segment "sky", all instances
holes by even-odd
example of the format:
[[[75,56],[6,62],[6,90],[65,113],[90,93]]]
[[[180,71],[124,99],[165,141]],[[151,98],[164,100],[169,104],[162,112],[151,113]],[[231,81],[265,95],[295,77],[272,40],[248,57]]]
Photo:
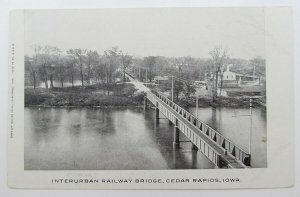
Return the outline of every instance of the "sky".
[[[190,56],[198,58],[209,58],[209,52],[215,47],[220,46],[227,51],[232,58],[250,59],[257,56],[265,57],[265,51],[264,8],[147,8],[115,9],[58,10],[27,10],[25,13],[25,53],[29,55],[32,54],[32,46],[35,44],[56,46],[65,51],[71,48],[81,48],[85,49],[96,50],[101,54],[106,50],[111,48],[116,45],[123,51],[131,55],[139,57],[150,56],[162,56],[175,57]]]

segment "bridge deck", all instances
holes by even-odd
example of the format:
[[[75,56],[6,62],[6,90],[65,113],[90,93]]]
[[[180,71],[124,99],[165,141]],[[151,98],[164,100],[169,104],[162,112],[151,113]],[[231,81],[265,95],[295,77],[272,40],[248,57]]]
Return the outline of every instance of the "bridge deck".
[[[213,133],[208,129],[209,133],[206,133],[200,130],[192,121],[187,119],[188,116],[184,117],[183,113],[179,113],[177,112],[184,109],[177,107],[179,106],[174,107],[176,104],[164,97],[158,96],[151,92],[147,92],[147,97],[151,102],[154,106],[158,107],[159,111],[163,114],[178,127],[178,129],[186,135],[186,137],[190,139],[193,144],[197,146],[199,150],[211,160],[215,165],[220,166],[220,159],[230,168],[245,168],[246,166],[239,160],[234,156],[229,153],[226,148],[224,148],[219,144],[215,141],[211,139],[210,133]],[[175,122],[177,118],[177,123]],[[227,151],[227,154],[224,153]],[[241,157],[242,159],[245,157]],[[230,151],[230,146],[229,149]]]
[[[156,92],[151,92],[150,90],[146,92],[147,99],[166,117],[190,140],[195,146],[217,166],[221,167],[225,165],[230,168],[245,168],[250,162],[250,156],[247,152],[240,148],[235,145],[235,144],[207,125],[199,120],[190,113],[176,104],[160,93]],[[141,83],[134,79],[134,77],[127,73],[126,73],[128,77],[132,80],[136,82]]]
[[[184,118],[178,115],[179,116],[176,116],[177,119],[188,127],[198,136],[208,145],[212,148],[229,164],[234,168],[244,168],[244,166],[239,163],[231,157],[229,155],[225,155],[224,153],[224,149],[221,148],[212,141],[204,134],[196,128],[195,127],[195,126]],[[171,111],[172,109],[173,113],[177,113],[176,111],[169,106],[162,102],[159,103]],[[197,146],[199,145],[194,144]],[[188,136],[187,136],[188,138],[190,137]],[[198,148],[200,148],[199,146]]]

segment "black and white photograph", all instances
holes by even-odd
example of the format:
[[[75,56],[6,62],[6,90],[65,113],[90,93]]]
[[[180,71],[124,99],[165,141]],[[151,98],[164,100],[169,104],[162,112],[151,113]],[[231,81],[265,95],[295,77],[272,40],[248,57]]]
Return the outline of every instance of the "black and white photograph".
[[[165,170],[188,169],[232,169],[264,168],[268,167],[267,154],[268,135],[267,128],[266,76],[265,43],[265,17],[263,8],[186,8],[165,8],[147,9],[138,8],[134,9],[50,10],[27,10],[24,15],[24,170]]]

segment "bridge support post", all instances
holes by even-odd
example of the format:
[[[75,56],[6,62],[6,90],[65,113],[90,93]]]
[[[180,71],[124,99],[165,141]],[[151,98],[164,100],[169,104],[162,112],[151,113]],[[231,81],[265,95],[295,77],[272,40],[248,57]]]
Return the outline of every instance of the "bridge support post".
[[[197,151],[192,151],[192,167],[191,165],[192,169],[196,169],[197,167]]]
[[[192,150],[198,151],[198,147],[194,144],[192,142],[193,146],[192,144]]]
[[[179,141],[179,132],[180,132],[177,126],[174,126],[174,134],[173,147],[175,148],[179,148],[179,144],[180,146]]]
[[[147,96],[145,94],[144,99],[144,110],[148,109],[147,108]]]
[[[247,166],[251,166],[251,155],[248,155],[244,158],[243,163]]]
[[[159,123],[159,110],[157,106],[155,109],[155,112],[156,122]]]

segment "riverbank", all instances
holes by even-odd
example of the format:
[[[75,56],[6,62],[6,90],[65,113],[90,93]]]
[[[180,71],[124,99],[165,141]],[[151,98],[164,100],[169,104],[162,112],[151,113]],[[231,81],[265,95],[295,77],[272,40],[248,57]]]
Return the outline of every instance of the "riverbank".
[[[242,108],[247,108],[250,106],[250,102],[249,98],[245,97],[217,97],[214,101],[211,97],[205,96],[198,98],[198,107],[223,107]],[[194,98],[192,98],[188,100],[184,99],[185,100],[182,99],[176,102],[177,103],[185,108],[196,107],[196,99]]]
[[[43,88],[39,88],[35,89],[31,88],[25,88],[25,106],[50,107],[96,107],[100,108],[117,107],[139,107],[143,106],[143,92],[136,93],[135,85],[127,83],[116,85],[113,91],[110,91],[109,96],[104,87],[95,85],[83,88],[79,86],[74,87],[58,88],[47,89]],[[198,107],[221,107],[244,108],[248,108],[250,104],[249,102],[249,98],[243,97],[218,97],[214,100],[210,97],[206,96],[198,97]],[[174,102],[187,109],[196,106],[196,101],[194,97],[187,100],[185,99],[180,99]]]
[[[79,87],[55,88],[50,89],[40,88],[35,89],[31,88],[25,88],[25,106],[55,107],[113,107],[134,106],[138,106],[142,105],[143,99],[143,94],[134,94],[135,90],[134,85],[130,84],[121,84],[119,88],[116,88],[108,94],[106,90],[101,87],[94,86],[85,88]]]

